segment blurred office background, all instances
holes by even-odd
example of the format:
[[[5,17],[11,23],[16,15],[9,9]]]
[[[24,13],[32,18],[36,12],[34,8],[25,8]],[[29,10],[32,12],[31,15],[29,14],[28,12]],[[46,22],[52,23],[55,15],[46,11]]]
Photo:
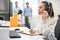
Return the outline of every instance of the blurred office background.
[[[17,1],[18,2],[18,6],[21,7],[19,8],[23,10],[26,5],[24,4],[27,2],[29,2],[29,6],[31,7],[33,11],[32,15],[35,16],[38,14],[38,5],[41,1],[45,1],[52,2],[54,10],[55,16],[60,15],[60,4],[59,6],[60,2],[59,4],[60,0],[15,0],[10,0],[10,2],[11,6],[10,4],[11,14],[13,13],[13,9],[15,5],[15,2]]]
[[[9,0],[0,0],[0,19],[5,20],[9,20]]]
[[[22,9],[23,10],[26,7],[26,2],[29,2],[29,6],[32,8],[33,11],[33,13],[31,14],[36,15],[37,14],[37,9],[38,9],[38,1],[37,0],[10,0],[11,1],[11,6],[10,7],[12,8],[12,13],[13,13],[13,9],[15,7],[15,2],[18,2],[18,5],[20,7],[20,9]],[[12,6],[12,7],[11,6]]]
[[[45,0],[0,0],[0,18],[4,19],[4,20],[9,20],[9,16],[11,16],[13,14],[13,9],[15,5],[15,3],[17,1],[21,10],[22,9],[23,10],[26,5],[25,5],[26,2],[29,2],[29,6],[32,8],[33,12],[32,15],[34,15],[34,16],[37,15],[38,12],[38,5],[41,1],[45,1]],[[52,2],[53,5],[53,8],[54,8],[54,13],[55,13],[55,16],[60,15],[60,0],[46,0],[46,1]],[[9,10],[11,11],[9,12]],[[9,13],[11,14],[9,15]],[[9,6],[11,6],[9,7]],[[10,9],[9,9],[10,8]]]

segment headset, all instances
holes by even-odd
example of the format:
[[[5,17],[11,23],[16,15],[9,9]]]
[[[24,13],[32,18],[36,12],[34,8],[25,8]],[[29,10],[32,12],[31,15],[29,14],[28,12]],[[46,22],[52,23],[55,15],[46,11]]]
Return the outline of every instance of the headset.
[[[50,4],[51,3],[47,2],[47,5],[45,9],[49,14],[50,11]]]

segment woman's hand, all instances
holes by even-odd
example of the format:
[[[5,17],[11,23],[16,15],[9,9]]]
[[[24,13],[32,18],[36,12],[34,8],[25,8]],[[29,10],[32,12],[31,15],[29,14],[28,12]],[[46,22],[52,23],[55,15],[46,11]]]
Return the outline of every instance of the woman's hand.
[[[32,29],[31,29],[28,31],[32,34],[36,33],[36,31]]]
[[[43,12],[42,16],[44,20],[48,17],[48,12],[47,11],[43,11]]]
[[[44,21],[45,24],[46,22],[46,20],[48,17],[49,16],[47,11],[43,11],[42,16],[42,17]]]

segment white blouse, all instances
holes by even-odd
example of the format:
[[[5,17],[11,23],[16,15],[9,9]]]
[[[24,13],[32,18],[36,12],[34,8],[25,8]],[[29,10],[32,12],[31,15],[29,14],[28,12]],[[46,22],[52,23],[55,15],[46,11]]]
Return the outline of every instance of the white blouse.
[[[39,15],[35,17],[32,17],[30,21],[31,29],[37,30],[35,31],[39,33],[44,33],[45,31],[50,30],[52,32],[54,32],[54,29],[57,22],[57,18],[53,17],[55,18],[50,18],[49,16],[46,20],[46,23],[44,25],[43,20],[41,15]]]
[[[24,16],[19,14],[18,17],[18,23],[21,24],[25,24],[25,17]]]

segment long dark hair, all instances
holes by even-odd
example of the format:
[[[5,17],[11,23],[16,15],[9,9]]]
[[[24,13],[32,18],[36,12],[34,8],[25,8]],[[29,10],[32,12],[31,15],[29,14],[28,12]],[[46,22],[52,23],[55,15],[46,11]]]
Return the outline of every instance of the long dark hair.
[[[21,14],[22,16],[22,10],[20,10],[19,9],[18,14]]]
[[[40,2],[45,4],[45,9],[47,9],[47,11],[50,17],[54,17],[54,13],[53,9],[52,4],[51,2],[44,1]],[[48,7],[50,8],[47,8]],[[49,10],[49,11],[48,12],[48,10]]]

